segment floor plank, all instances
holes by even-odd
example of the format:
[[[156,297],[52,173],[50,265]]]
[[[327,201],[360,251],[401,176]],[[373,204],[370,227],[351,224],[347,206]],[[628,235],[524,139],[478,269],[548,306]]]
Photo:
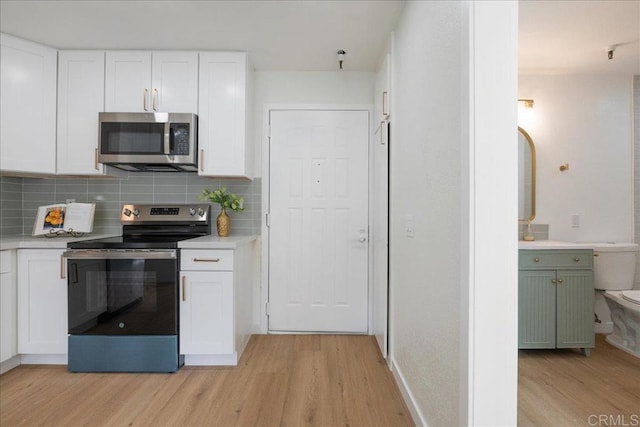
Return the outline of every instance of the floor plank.
[[[412,420],[392,376],[379,352],[374,337],[337,335],[257,335],[252,337],[238,367],[185,367],[173,374],[69,373],[65,367],[24,365],[0,376],[0,426],[32,425],[63,426],[87,425],[96,426],[395,426],[413,426]]]
[[[518,426],[555,426],[634,425],[640,425],[640,359],[614,347],[605,341],[605,335],[597,335],[596,346],[589,358],[574,350],[520,350],[519,358]]]

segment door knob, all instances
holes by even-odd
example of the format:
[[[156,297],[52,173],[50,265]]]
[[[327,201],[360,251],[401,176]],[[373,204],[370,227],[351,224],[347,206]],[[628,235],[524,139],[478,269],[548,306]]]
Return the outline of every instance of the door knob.
[[[367,240],[365,236],[362,236],[358,238],[358,241],[362,243],[363,243]]]

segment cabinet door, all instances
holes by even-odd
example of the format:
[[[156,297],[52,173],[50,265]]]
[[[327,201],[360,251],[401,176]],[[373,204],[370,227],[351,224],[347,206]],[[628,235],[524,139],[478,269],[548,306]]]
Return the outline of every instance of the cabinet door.
[[[152,111],[151,100],[151,52],[141,51],[113,51],[106,52],[105,85],[105,111],[112,112],[137,112]]]
[[[562,270],[558,272],[557,299],[557,348],[589,348],[594,347],[594,299],[593,272],[589,270]]]
[[[15,264],[15,251],[6,250],[0,252],[0,362],[4,362],[17,354],[17,294]]]
[[[6,35],[1,33],[0,42],[0,170],[7,171],[52,174],[56,173],[56,84],[57,50]]]
[[[234,328],[233,319],[233,272],[192,272],[182,272],[180,318],[180,354],[232,354],[234,350],[233,332]]]
[[[63,275],[62,250],[47,249],[43,250],[25,250],[18,250],[18,352],[24,354],[67,354],[67,282]]]
[[[556,287],[554,283],[556,276],[556,271],[526,271],[520,270],[519,276],[518,310],[519,310],[518,341],[519,348],[523,349],[542,348],[555,348],[556,340]]]
[[[58,108],[57,170],[59,174],[103,175],[103,165],[98,163],[97,159],[98,141],[98,113],[104,111],[104,52],[92,51],[61,51],[59,55]]]
[[[197,113],[198,103],[198,52],[154,52],[152,60],[152,97],[151,106],[154,111],[181,113]]]
[[[247,58],[244,52],[208,52],[200,54],[199,77],[199,121],[200,175],[214,176],[241,177],[249,178],[249,154],[246,143],[246,90]]]

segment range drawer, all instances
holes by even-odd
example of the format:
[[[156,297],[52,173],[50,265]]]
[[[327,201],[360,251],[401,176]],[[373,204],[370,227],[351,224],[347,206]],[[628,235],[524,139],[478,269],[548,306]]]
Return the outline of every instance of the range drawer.
[[[589,249],[583,250],[566,249],[562,250],[519,250],[519,269],[593,269],[593,251]]]
[[[203,271],[233,271],[233,250],[186,249],[182,249],[181,252],[180,270]]]

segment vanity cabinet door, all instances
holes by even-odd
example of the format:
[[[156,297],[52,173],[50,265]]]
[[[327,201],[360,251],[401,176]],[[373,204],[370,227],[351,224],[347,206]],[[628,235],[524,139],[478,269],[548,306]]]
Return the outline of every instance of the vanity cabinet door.
[[[556,270],[549,270],[521,271],[519,273],[519,291],[518,295],[519,305],[518,345],[520,349],[556,348],[556,283]]]
[[[556,348],[589,348],[594,346],[594,319],[593,312],[594,298],[593,275],[591,270],[559,270],[557,274],[557,312],[556,316],[557,328]]]

